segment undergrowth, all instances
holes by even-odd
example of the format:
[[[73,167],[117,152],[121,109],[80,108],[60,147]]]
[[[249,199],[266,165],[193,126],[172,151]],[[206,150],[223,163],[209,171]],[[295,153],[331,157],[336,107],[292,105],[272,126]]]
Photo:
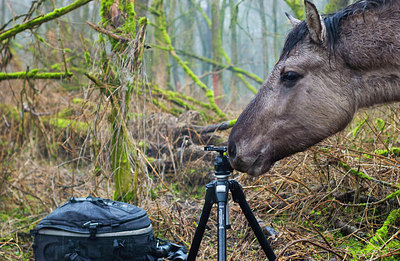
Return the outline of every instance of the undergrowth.
[[[400,224],[399,201],[400,186],[399,175],[399,105],[386,105],[359,112],[351,124],[342,132],[303,152],[278,162],[270,172],[256,179],[237,172],[232,176],[242,184],[249,204],[263,228],[272,228],[277,232],[269,238],[275,253],[283,260],[398,260],[400,256],[399,228]],[[57,98],[59,94],[49,97],[40,94],[32,94],[37,105],[34,110],[21,112],[21,107],[19,102],[5,102],[0,108],[3,119],[0,123],[0,225],[0,260],[33,260],[32,241],[29,231],[45,216],[72,196],[83,197],[90,195],[111,198],[113,194],[113,179],[108,167],[109,163],[107,145],[110,139],[107,128],[107,102],[97,105],[98,97],[95,93],[84,99],[77,93],[70,92],[63,99]],[[179,117],[160,112],[154,105],[147,104],[145,110],[135,109],[130,116],[129,128],[140,151],[142,165],[145,170],[140,177],[139,206],[148,211],[156,236],[181,243],[189,248],[203,206],[206,184],[212,180],[212,161],[215,155],[202,149],[205,144],[224,145],[230,131],[202,135],[191,131],[180,135],[182,126],[211,124],[192,112]],[[230,202],[232,229],[227,231],[228,260],[262,260],[266,259],[238,205]],[[199,260],[216,260],[217,231],[216,212],[214,208],[199,252]],[[39,115],[40,112],[49,112],[50,107],[52,113]],[[232,119],[239,112],[231,112]]]

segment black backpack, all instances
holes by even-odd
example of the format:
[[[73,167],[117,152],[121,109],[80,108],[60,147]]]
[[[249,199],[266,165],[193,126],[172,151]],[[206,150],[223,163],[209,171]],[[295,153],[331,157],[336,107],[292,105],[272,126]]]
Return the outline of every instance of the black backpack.
[[[31,233],[34,237],[33,249],[36,261],[116,261],[120,260],[133,261],[153,261],[163,257],[168,257],[172,260],[186,260],[186,251],[184,247],[158,240],[154,237],[151,223],[145,210],[131,204],[99,198],[88,197],[86,198],[72,198],[66,203],[55,210],[42,220]]]

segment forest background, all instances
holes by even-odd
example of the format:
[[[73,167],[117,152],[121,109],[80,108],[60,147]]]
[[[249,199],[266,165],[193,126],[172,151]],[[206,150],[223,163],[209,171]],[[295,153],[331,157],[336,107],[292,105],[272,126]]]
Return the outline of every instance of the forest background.
[[[189,248],[203,202],[205,186],[212,178],[212,154],[203,150],[204,145],[224,146],[235,119],[247,103],[252,99],[278,58],[286,35],[291,28],[284,13],[288,12],[299,19],[304,19],[302,0],[209,0],[165,1],[89,0],[63,1],[56,0],[0,1],[0,161],[0,258],[6,260],[33,260],[31,229],[45,216],[71,197],[96,196],[129,202],[138,205],[148,211],[157,236],[179,242]],[[397,105],[387,105],[359,112],[351,125],[344,131],[305,152],[281,161],[268,174],[256,179],[239,173],[233,175],[242,183],[249,202],[270,239],[272,246],[283,260],[376,260],[381,259],[396,260],[400,252],[398,237],[399,152],[399,122]],[[265,258],[238,207],[232,205],[233,229],[228,232],[228,253],[230,260],[261,260]],[[199,254],[200,260],[216,260],[216,232],[214,215]],[[314,0],[321,13],[331,13],[349,4],[349,0]]]

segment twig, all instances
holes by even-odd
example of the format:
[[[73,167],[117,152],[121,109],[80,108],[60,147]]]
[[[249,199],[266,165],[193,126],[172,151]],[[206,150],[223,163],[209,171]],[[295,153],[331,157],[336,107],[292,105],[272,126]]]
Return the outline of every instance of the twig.
[[[174,171],[175,175],[177,175],[177,170],[175,164],[174,155],[172,151],[171,145],[169,141],[168,137],[164,137],[166,141],[168,149],[169,150],[172,163],[172,164]]]
[[[333,250],[324,246],[309,240],[310,239],[300,239],[291,242],[285,246],[281,252],[277,255],[276,260],[280,260],[279,259],[289,247],[298,243],[304,242],[307,243],[311,244],[315,246],[323,249],[336,255],[342,260],[344,260],[344,257]]]
[[[5,115],[3,115],[3,118],[7,128],[10,128],[11,126],[7,119]]]
[[[385,254],[381,256],[375,257],[377,258],[372,259],[372,261],[383,260],[383,258],[388,257],[393,257],[394,254],[398,252],[400,252],[400,248],[396,249]]]
[[[394,234],[393,234],[389,240],[384,243],[380,249],[381,251],[395,238],[400,232],[400,230],[399,230]]]
[[[15,245],[18,249],[20,254],[19,257],[24,256],[24,252],[23,251],[19,245],[19,244],[15,242],[11,242],[12,239],[8,240],[10,241],[4,242],[0,242],[0,249],[4,247],[3,246],[8,244]]]
[[[146,162],[152,169],[157,176],[160,180],[164,187],[169,191],[171,191],[170,189],[164,182],[157,171],[147,159],[143,153],[138,149],[137,150],[137,151],[143,158]]]

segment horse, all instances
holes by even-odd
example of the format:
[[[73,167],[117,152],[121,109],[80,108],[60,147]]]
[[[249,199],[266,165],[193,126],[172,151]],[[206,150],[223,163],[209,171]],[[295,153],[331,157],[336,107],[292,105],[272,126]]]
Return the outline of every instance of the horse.
[[[303,151],[345,128],[350,122],[358,109],[378,104],[400,101],[400,0],[365,0],[356,2],[333,14],[321,15],[313,3],[305,0],[305,22],[288,16],[293,27],[287,37],[279,59],[268,77],[254,98],[241,113],[231,131],[228,141],[228,153],[232,167],[237,170],[255,176],[268,172],[275,162],[298,152]]]

